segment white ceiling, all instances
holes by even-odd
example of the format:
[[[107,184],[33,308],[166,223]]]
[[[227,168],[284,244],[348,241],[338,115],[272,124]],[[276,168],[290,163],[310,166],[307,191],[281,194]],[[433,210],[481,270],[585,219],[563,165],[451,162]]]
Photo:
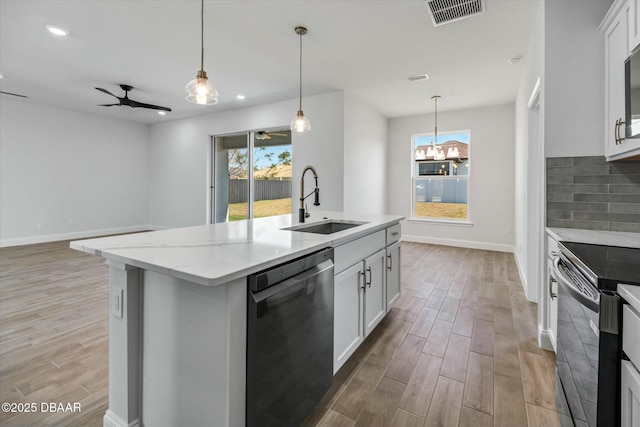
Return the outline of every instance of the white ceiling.
[[[508,59],[526,54],[540,0],[486,0],[486,13],[434,28],[424,1],[326,0],[245,1],[205,0],[205,70],[221,95],[219,103],[213,106],[191,105],[184,100],[184,87],[195,75],[200,66],[200,0],[68,0],[0,0],[0,90],[27,95],[25,101],[145,123],[152,123],[297,98],[299,40],[293,28],[301,24],[310,30],[303,38],[303,92],[305,96],[338,90],[352,91],[364,99],[386,117],[396,117],[433,111],[432,95],[441,95],[439,111],[513,102],[524,61],[511,66]],[[163,117],[150,110],[96,106],[118,100],[93,88],[100,86],[122,97],[119,82],[136,87],[128,96],[137,101],[170,107],[174,111]],[[53,37],[45,29],[46,23],[69,29],[70,35],[64,38]],[[409,82],[407,76],[427,72],[430,80]],[[238,92],[248,97],[243,102],[236,99]]]

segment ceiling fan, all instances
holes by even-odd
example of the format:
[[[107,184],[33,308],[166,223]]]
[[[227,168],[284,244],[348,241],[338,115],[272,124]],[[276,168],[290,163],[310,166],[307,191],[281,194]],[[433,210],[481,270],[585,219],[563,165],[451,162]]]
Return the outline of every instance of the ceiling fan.
[[[0,91],[0,94],[4,94],[19,97],[24,98],[28,98],[28,96],[14,93],[10,92],[2,91]]]
[[[255,138],[259,140],[267,140],[271,139],[272,136],[283,137],[288,137],[290,133],[279,133],[273,132],[266,130],[268,131],[260,131],[255,133]]]
[[[119,103],[109,104],[102,104],[98,105],[107,107],[114,106],[127,106],[133,108],[144,108],[148,109],[166,111],[170,112],[171,108],[149,104],[139,102],[132,100],[128,98],[128,92],[134,88],[132,86],[124,84],[120,84],[121,89],[125,91],[124,97],[119,97],[105,89],[97,87],[95,89],[115,97],[119,100]]]

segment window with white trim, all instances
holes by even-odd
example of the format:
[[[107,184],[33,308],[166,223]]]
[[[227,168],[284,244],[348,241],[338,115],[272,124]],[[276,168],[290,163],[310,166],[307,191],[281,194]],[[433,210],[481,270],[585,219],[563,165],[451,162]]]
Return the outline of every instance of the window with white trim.
[[[438,132],[436,142],[434,133],[417,134],[412,136],[412,218],[430,220],[469,221],[468,203],[469,197],[470,157],[470,130],[450,132]]]

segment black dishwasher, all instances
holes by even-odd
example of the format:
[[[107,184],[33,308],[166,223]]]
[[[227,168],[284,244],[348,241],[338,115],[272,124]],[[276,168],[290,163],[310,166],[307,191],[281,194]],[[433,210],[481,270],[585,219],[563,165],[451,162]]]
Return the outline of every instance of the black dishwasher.
[[[246,422],[247,427],[299,426],[332,385],[333,378],[334,284],[333,248],[328,248],[250,276],[248,282]]]

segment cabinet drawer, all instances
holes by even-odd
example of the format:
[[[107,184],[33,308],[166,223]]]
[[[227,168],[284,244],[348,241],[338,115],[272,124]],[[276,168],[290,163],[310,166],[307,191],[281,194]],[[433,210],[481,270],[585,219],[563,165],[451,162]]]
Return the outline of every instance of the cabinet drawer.
[[[394,243],[400,240],[401,234],[401,227],[400,223],[395,225],[387,228],[386,231],[386,245],[389,245]]]
[[[385,247],[385,230],[381,230],[334,248],[334,256],[335,262],[334,270],[336,274],[357,263]]]
[[[640,331],[640,316],[628,305],[623,305],[623,349],[635,366],[640,366],[640,341],[638,338],[638,331]]]

